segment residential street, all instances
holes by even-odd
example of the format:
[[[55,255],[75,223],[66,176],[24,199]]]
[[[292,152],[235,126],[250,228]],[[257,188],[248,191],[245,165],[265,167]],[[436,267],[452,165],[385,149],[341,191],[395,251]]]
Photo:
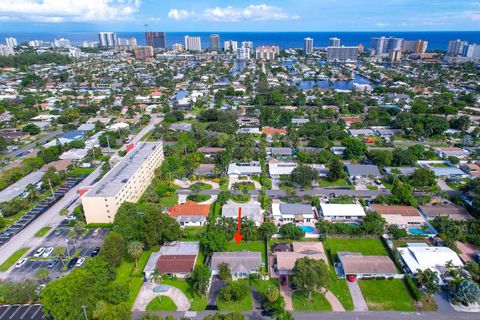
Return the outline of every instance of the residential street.
[[[46,136],[39,139],[34,142],[30,143],[25,146],[6,155],[6,158],[10,158],[15,157],[24,153],[34,148],[35,148],[36,144],[38,143],[43,144],[54,138],[63,134],[64,132],[61,130],[57,130],[46,135]]]

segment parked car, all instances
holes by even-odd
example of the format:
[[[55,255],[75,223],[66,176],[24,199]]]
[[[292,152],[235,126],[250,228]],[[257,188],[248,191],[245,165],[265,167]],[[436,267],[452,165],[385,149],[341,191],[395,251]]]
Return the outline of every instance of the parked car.
[[[50,260],[47,266],[47,268],[51,269],[52,268],[56,266],[60,261],[58,258],[53,258],[55,259]]]
[[[76,263],[76,267],[80,267],[84,264],[85,260],[85,258],[80,258]]]
[[[58,228],[56,230],[55,228],[54,235],[56,236],[60,236],[62,234],[63,230],[64,229]]]
[[[46,285],[45,284],[41,284],[36,288],[35,293],[38,295],[42,292]]]
[[[100,229],[98,228],[94,230],[91,235],[94,237],[97,237],[99,235],[100,231]]]
[[[356,280],[356,276],[354,275],[348,275],[347,278],[348,281],[351,282],[355,282]]]
[[[75,214],[71,214],[67,216],[66,219],[70,221],[78,219],[77,218]]]
[[[78,260],[78,259],[79,258],[76,257],[72,258],[69,262],[67,268],[68,266],[68,270],[69,269],[73,268],[76,264]]]
[[[92,252],[91,255],[91,257],[93,257],[97,256],[100,250],[100,247],[96,247]]]
[[[53,247],[50,247],[46,248],[42,256],[42,257],[46,258],[53,252],[54,248]]]
[[[273,310],[263,310],[261,313],[262,317],[272,317],[273,315]]]
[[[286,286],[288,283],[288,279],[286,275],[281,275],[280,278],[280,282],[282,286]]]
[[[36,257],[37,258],[42,256],[46,249],[47,248],[41,247],[34,253],[33,257]]]
[[[26,260],[28,259],[24,258],[20,260],[15,264],[15,268],[20,268],[28,261]]]

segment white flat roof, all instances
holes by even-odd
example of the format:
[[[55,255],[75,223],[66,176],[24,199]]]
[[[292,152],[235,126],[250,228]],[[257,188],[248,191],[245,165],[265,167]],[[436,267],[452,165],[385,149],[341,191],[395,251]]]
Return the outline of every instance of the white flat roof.
[[[155,150],[163,142],[141,142],[132,150],[116,165],[97,183],[83,196],[86,197],[110,197],[116,195],[123,186],[142,165],[144,162]]]
[[[400,248],[397,248],[404,261],[412,272],[415,273],[418,269],[422,270],[431,269],[438,270],[445,267],[445,266],[448,261],[452,261],[453,265],[459,267],[463,265],[458,255],[454,251],[447,247],[404,247]]]
[[[330,204],[322,203],[321,206],[321,210],[323,214],[323,216],[329,217],[338,216],[365,216],[365,212],[362,206],[358,204]]]

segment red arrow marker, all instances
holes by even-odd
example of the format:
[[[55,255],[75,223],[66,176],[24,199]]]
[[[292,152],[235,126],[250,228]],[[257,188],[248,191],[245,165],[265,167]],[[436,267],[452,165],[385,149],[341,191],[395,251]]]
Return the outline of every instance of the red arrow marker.
[[[242,221],[241,212],[242,210],[240,206],[238,213],[238,228],[237,232],[234,236],[235,242],[236,240],[237,245],[239,245],[243,237],[243,235],[241,233],[241,219]]]

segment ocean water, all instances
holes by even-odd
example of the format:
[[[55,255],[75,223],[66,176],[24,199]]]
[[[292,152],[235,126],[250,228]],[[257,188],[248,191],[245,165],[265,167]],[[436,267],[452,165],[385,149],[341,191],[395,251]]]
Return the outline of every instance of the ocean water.
[[[202,40],[202,48],[209,48],[209,35],[213,33],[219,34],[221,46],[223,46],[223,41],[229,40],[244,41],[252,41],[254,46],[265,45],[277,45],[283,48],[303,48],[303,38],[309,37],[314,38],[314,47],[322,47],[328,45],[328,38],[335,37],[341,38],[341,45],[354,45],[363,44],[367,49],[370,45],[370,41],[371,37],[384,36],[391,36],[403,38],[407,40],[413,40],[420,39],[429,41],[428,50],[446,50],[448,47],[448,41],[458,39],[466,40],[471,43],[480,43],[480,31],[439,31],[437,32],[427,31],[425,32],[167,32],[166,36],[167,40],[167,46],[170,47],[175,43],[184,43],[184,36],[188,34],[192,36],[200,36]],[[6,37],[14,36],[20,42],[31,40],[35,40],[52,41],[56,38],[67,38],[74,44],[80,44],[84,41],[98,41],[97,33],[93,32],[26,33],[10,33],[0,32],[0,43]],[[117,32],[118,37],[123,38],[136,37],[138,44],[145,45],[145,36],[143,32]]]

